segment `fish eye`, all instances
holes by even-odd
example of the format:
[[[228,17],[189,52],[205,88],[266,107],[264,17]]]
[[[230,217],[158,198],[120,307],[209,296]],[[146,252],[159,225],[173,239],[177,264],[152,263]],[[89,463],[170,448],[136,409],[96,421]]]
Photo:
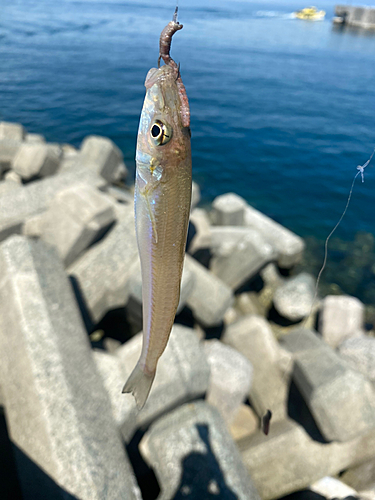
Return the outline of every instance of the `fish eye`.
[[[151,138],[152,138],[156,145],[163,145],[170,141],[170,140],[172,136],[172,131],[171,127],[164,123],[160,120],[155,120],[155,121],[152,125],[150,131]]]

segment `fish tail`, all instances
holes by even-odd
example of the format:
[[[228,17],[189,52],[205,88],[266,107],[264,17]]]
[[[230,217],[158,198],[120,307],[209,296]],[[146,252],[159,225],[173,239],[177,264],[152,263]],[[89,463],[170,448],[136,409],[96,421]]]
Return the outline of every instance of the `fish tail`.
[[[122,393],[132,393],[135,398],[137,407],[140,411],[145,404],[147,399],[155,376],[155,372],[150,375],[146,374],[142,369],[138,363],[137,363],[134,369],[128,379],[123,388]]]

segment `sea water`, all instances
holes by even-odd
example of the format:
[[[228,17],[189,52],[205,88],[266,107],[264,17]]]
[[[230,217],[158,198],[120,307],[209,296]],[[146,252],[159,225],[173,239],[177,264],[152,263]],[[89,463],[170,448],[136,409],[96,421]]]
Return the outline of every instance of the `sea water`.
[[[313,2],[328,12],[325,21],[310,22],[293,19],[293,11],[308,5],[295,1],[179,0],[179,19],[185,28],[173,38],[172,55],[181,65],[181,72],[190,101],[192,121],[193,177],[201,186],[203,203],[208,203],[217,195],[231,191],[236,192],[257,208],[300,235],[308,238],[310,252],[304,265],[316,272],[321,258],[321,244],[340,216],[357,166],[367,160],[375,145],[375,33],[333,28],[334,2],[330,0]],[[175,1],[122,0],[38,0],[0,0],[0,119],[24,123],[28,131],[44,134],[48,141],[71,143],[78,146],[87,134],[107,135],[121,148],[130,171],[133,176],[137,127],[144,94],[144,79],[149,68],[157,65],[159,34],[174,12]],[[330,280],[338,282],[344,292],[357,294],[368,302],[375,301],[375,258],[373,250],[375,185],[375,168],[366,168],[364,185],[357,179],[349,211],[337,232],[338,241],[332,241],[334,251],[330,258]],[[348,264],[353,275],[348,281]]]

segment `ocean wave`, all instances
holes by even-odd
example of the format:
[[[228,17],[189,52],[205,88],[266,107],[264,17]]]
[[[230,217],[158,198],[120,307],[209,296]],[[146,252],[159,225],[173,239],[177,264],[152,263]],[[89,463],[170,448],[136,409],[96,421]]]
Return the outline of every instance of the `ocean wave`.
[[[269,10],[271,11],[265,10],[260,10],[255,13],[256,18],[257,17],[264,18],[293,19],[295,17],[294,13],[287,13],[279,11],[275,11]]]

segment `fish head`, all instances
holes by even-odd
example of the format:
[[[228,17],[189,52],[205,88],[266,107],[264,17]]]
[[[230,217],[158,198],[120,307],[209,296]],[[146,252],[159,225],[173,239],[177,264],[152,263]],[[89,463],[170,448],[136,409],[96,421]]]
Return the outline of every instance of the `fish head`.
[[[175,68],[164,64],[161,68],[153,68],[149,71],[145,82],[146,94],[140,120],[137,142],[137,152],[136,156],[138,173],[142,175],[145,181],[167,181],[169,176],[182,162],[190,161],[190,128],[186,118],[187,98],[178,83],[179,75]]]

